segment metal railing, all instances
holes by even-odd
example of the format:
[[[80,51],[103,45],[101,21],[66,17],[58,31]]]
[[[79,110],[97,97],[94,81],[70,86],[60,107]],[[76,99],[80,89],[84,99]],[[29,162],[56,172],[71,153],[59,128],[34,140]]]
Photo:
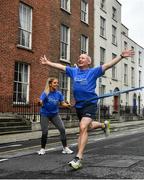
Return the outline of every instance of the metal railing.
[[[13,103],[13,98],[9,96],[0,96],[0,113],[14,113],[23,117],[30,121],[39,121],[40,119],[40,107],[37,103],[31,102],[29,104],[19,103]],[[141,108],[129,106],[119,106],[118,111],[116,112],[113,110],[116,109],[112,106],[101,105],[99,104],[100,107],[97,108],[101,110],[96,112],[97,118],[100,116],[102,118],[109,118],[113,116],[113,113],[119,113],[120,116],[125,116],[129,115],[134,116],[139,116],[144,117],[144,108]],[[76,112],[74,107],[70,108],[72,109],[62,108],[60,108],[60,113],[62,117],[63,120],[67,120],[71,121],[72,119],[76,119]]]

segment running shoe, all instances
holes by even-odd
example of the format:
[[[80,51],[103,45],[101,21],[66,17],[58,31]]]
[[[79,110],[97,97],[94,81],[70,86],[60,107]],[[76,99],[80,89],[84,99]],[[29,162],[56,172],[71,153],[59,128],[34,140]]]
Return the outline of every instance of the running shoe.
[[[68,162],[68,165],[72,167],[72,168],[76,170],[82,167],[81,160],[77,157],[75,157],[72,161]]]
[[[106,137],[110,135],[110,122],[106,120],[104,122],[105,127],[103,129],[104,132]]]
[[[64,148],[63,149],[62,153],[65,154],[72,154],[73,152],[70,148],[66,147]]]
[[[38,150],[38,154],[40,155],[44,155],[45,153],[45,149],[43,148],[41,148],[39,152]]]

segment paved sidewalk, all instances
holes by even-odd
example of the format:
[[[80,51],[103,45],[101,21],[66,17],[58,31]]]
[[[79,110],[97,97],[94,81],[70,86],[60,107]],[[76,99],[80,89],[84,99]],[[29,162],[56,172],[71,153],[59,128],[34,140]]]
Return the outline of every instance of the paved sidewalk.
[[[3,143],[7,143],[19,141],[23,141],[31,139],[36,139],[41,137],[41,131],[30,131],[32,132],[21,133],[13,134],[1,135],[0,138],[0,144]],[[135,129],[139,127],[144,127],[144,120],[138,120],[136,121],[119,122],[113,122],[111,125],[111,132],[113,132],[129,129]],[[73,128],[66,128],[66,134],[71,134],[78,133],[79,131],[79,127],[75,127]],[[51,129],[53,130],[49,130],[49,137],[53,136],[57,136],[59,133],[60,132],[56,129]],[[103,133],[103,132],[99,130],[101,129],[97,130],[96,130],[98,134]]]

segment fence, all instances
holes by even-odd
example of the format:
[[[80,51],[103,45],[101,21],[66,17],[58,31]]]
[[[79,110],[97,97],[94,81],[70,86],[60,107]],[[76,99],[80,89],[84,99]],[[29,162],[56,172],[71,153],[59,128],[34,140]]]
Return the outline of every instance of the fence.
[[[40,119],[39,110],[40,112],[40,107],[37,103],[31,102],[29,104],[19,103],[13,103],[13,98],[9,96],[4,96],[6,97],[0,96],[0,112],[3,113],[14,113],[18,115],[20,115],[26,118],[27,120],[32,121],[39,121]],[[117,113],[119,113],[120,116],[125,115],[125,116],[129,115],[134,116],[143,116],[144,118],[144,108],[142,109],[135,107],[135,108],[131,106],[120,106],[118,112],[114,112]],[[97,111],[96,116],[97,114],[97,118],[99,118],[99,114],[101,118],[109,118],[113,116],[114,109],[113,106],[99,105],[98,109],[100,109],[100,111]],[[70,108],[72,109],[62,108],[60,108],[60,113],[62,117],[63,120],[67,120],[71,121],[72,119],[76,119],[76,112],[74,107]]]

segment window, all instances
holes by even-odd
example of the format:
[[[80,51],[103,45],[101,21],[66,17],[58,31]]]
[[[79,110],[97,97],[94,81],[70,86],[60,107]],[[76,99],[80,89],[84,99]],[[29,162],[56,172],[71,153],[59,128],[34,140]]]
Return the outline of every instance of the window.
[[[140,67],[142,63],[141,58],[141,53],[142,55],[141,51],[139,51],[139,55],[138,60]]]
[[[127,42],[125,40],[124,42],[124,50],[127,50],[128,46]]]
[[[83,35],[81,35],[81,54],[87,53],[88,55],[88,37],[87,37]]]
[[[131,69],[131,87],[135,87],[135,77],[134,79],[135,75],[135,72],[133,66]]]
[[[61,8],[69,12],[70,12],[70,0],[61,0]]]
[[[13,98],[13,102],[18,103],[28,103],[29,99],[28,100],[29,96],[29,93],[28,95],[29,89],[29,66],[26,64],[17,62],[15,63],[14,80],[14,87]]]
[[[105,85],[101,85],[100,93],[101,95],[105,94],[105,89],[106,89]],[[104,98],[102,98],[101,101],[101,105],[104,105]]]
[[[81,0],[81,21],[86,22],[84,23],[88,23],[88,4],[87,0]]]
[[[116,38],[117,31],[116,33],[117,30],[115,26],[112,26],[112,44],[116,45],[117,43],[117,36]]]
[[[32,8],[24,4],[20,3],[19,10],[19,45],[26,48],[31,49],[32,45]]]
[[[126,64],[124,64],[124,84],[127,85],[128,85],[128,65]]]
[[[117,30],[115,26],[112,26],[112,44],[117,45]]]
[[[102,17],[100,17],[100,36],[105,37],[106,37],[106,20]]]
[[[60,90],[62,93],[64,97],[65,102],[66,101],[69,100],[68,97],[68,78],[65,73],[61,72],[59,78],[59,86]]]
[[[140,70],[139,72],[139,87],[141,87],[141,74],[142,74]]]
[[[129,93],[126,93],[126,106],[130,105],[129,104]]]
[[[100,8],[103,10],[106,10],[106,5],[105,7],[106,0],[101,0],[100,4]]]
[[[135,63],[134,62],[134,54],[131,58],[131,62]],[[134,47],[132,46],[131,45],[131,50],[135,51],[134,50]]]
[[[116,81],[117,77],[117,69],[115,64],[113,67],[112,65],[112,79],[115,79]],[[117,55],[113,53],[112,55],[112,59],[114,59],[116,56]]]
[[[100,47],[100,65],[101,65],[105,63],[105,52],[106,50],[104,48]]]
[[[70,52],[70,31],[68,27],[64,25],[61,25],[61,35],[60,50],[60,59],[66,61],[70,61],[70,54],[69,56]]]
[[[112,7],[112,19],[117,20],[117,12],[116,8]]]

